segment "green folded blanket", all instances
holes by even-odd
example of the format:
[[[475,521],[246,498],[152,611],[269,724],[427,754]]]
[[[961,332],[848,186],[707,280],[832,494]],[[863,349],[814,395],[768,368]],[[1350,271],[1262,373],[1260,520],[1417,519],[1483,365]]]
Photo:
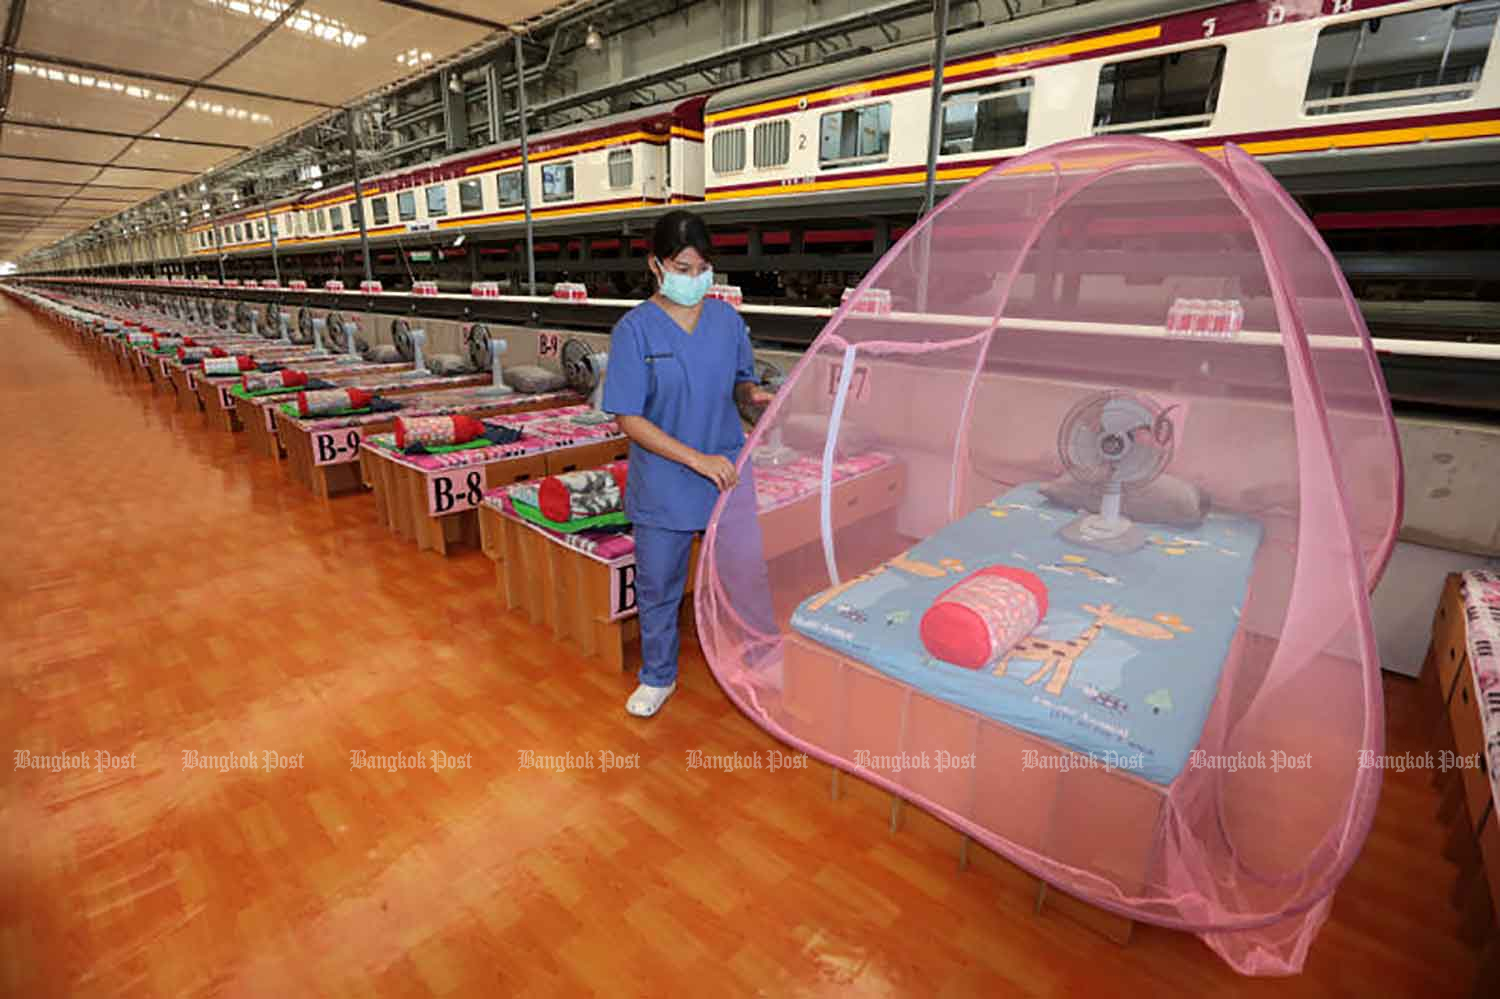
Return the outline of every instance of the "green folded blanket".
[[[628,526],[631,522],[623,510],[591,517],[571,520],[565,524],[551,520],[541,513],[539,509],[512,496],[511,505],[518,515],[531,522],[561,533],[574,533],[586,530],[617,526]]]
[[[295,393],[304,390],[304,386],[280,387],[249,391],[248,392],[241,383],[233,386],[230,390],[230,394],[242,399],[251,399]]]
[[[365,415],[373,412],[373,407],[364,407],[362,408],[346,408],[324,413],[316,414],[305,418],[310,419],[326,419],[346,416]],[[284,403],[279,406],[280,411],[285,415],[294,419],[304,419],[295,403]]]
[[[423,454],[440,454],[495,446],[495,442],[485,438],[478,438],[461,444],[449,445],[426,445]],[[397,454],[405,456],[403,451],[392,442],[388,443],[381,442],[380,446]]]

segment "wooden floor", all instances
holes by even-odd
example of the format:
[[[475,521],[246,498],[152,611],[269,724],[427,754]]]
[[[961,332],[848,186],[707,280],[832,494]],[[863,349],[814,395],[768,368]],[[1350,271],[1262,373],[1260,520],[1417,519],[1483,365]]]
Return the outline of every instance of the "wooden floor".
[[[696,656],[684,661],[684,686],[657,720],[634,721],[622,709],[633,680],[581,659],[499,608],[490,561],[475,551],[443,559],[398,542],[377,527],[368,495],[316,502],[269,461],[103,366],[14,303],[0,299],[0,532],[0,726],[7,751],[134,754],[133,770],[6,770],[0,802],[0,996],[234,996],[915,995],[1460,996],[1475,960],[1458,939],[1430,774],[1389,775],[1373,834],[1298,979],[1239,979],[1193,937],[1145,926],[1122,948],[1052,912],[1032,915],[1033,894],[992,861],[958,872],[953,854],[913,828],[891,835],[884,806],[860,794],[831,803],[826,771],[717,773],[686,768],[686,754],[770,753],[777,745],[729,705]],[[463,756],[472,769],[387,772],[350,769],[350,751]],[[1414,720],[1416,684],[1389,679],[1391,751],[1424,749]],[[302,769],[210,771],[183,768],[186,752],[301,758]],[[521,767],[524,753],[592,755],[596,769],[558,773]],[[639,756],[640,770],[599,771],[602,752]]]

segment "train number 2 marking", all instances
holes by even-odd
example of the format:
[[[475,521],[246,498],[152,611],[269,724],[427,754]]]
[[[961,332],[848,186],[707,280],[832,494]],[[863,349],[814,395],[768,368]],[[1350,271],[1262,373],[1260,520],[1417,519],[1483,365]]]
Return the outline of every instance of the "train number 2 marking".
[[[556,356],[560,351],[561,337],[557,334],[541,333],[539,336],[539,354],[541,357]]]

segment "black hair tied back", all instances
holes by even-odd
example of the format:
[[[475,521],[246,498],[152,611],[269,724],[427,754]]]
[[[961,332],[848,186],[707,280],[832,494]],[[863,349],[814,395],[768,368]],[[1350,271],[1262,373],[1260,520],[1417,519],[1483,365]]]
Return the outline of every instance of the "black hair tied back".
[[[656,221],[652,237],[652,253],[658,260],[665,261],[673,258],[684,249],[691,247],[707,260],[711,257],[711,242],[707,228],[702,219],[689,211],[678,209],[667,212]]]

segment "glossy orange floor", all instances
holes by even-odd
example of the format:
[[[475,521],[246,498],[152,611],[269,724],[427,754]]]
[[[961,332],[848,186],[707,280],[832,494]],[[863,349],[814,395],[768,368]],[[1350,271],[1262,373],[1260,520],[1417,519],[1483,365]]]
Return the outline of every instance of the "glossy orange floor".
[[[688,769],[685,754],[769,753],[776,745],[729,706],[697,658],[686,661],[684,686],[657,720],[637,722],[622,712],[632,680],[580,659],[499,608],[490,563],[476,552],[445,560],[399,543],[377,528],[368,496],[317,503],[263,459],[73,346],[65,335],[0,297],[0,428],[5,474],[0,496],[0,619],[5,679],[0,711],[7,751],[134,754],[134,769],[113,771],[6,769],[0,813],[0,994],[7,996],[173,996],[868,995],[1437,996],[1462,994],[1475,960],[1460,942],[1428,774],[1390,775],[1373,835],[1298,979],[1238,979],[1193,937],[1145,926],[1122,948],[1050,911],[1036,917],[1026,883],[986,857],[961,873],[943,838],[910,811],[908,829],[891,835],[884,805],[870,794],[830,801],[827,771],[722,773]],[[464,756],[472,769],[386,772],[350,769],[351,751]],[[640,770],[552,772],[521,767],[523,754],[639,754]],[[187,752],[301,758],[302,769],[209,771],[183,769]],[[1392,751],[1417,748],[1414,683],[1390,680]]]

